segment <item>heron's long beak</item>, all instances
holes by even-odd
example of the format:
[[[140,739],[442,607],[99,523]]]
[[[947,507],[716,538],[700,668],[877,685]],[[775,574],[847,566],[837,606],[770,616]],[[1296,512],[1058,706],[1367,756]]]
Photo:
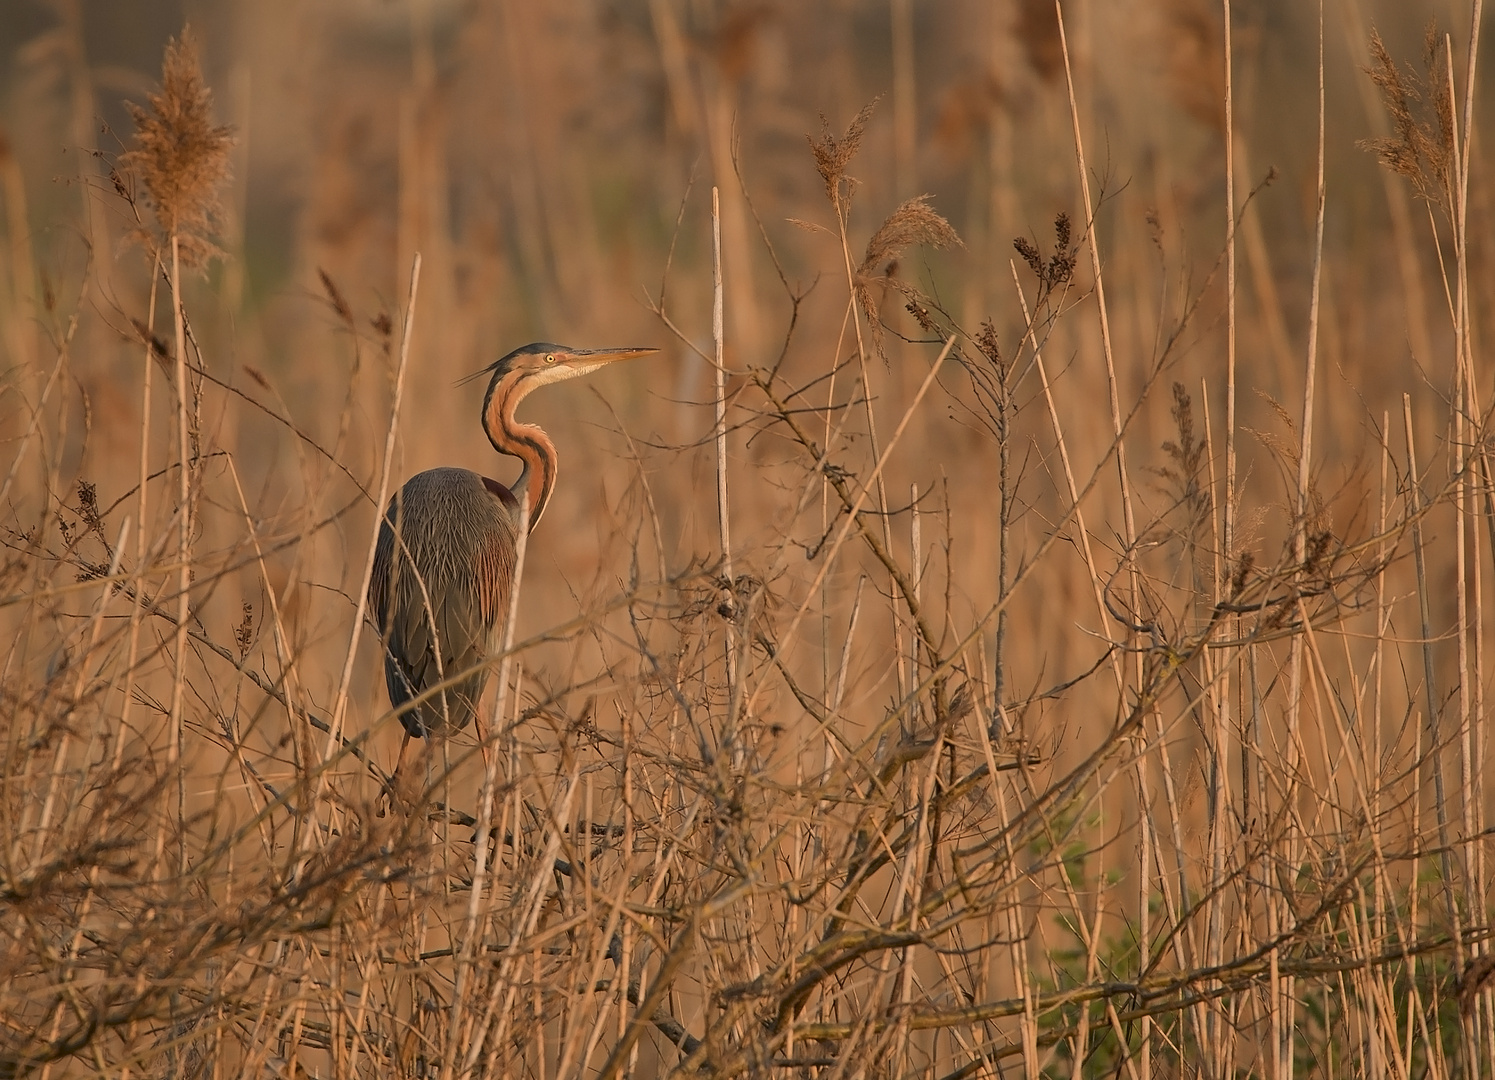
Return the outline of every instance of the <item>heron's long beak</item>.
[[[584,350],[571,350],[558,356],[557,367],[562,369],[555,374],[560,377],[577,376],[593,372],[606,365],[616,362],[655,353],[658,349],[642,347]]]
[[[611,362],[635,358],[657,353],[658,349],[650,347],[625,347],[627,348],[572,350],[566,356],[566,361],[592,367]]]

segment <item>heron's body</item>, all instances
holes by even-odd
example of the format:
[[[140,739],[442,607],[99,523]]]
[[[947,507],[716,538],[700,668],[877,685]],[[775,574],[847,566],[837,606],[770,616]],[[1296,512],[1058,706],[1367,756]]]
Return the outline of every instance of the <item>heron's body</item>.
[[[399,715],[407,737],[446,736],[472,723],[490,671],[487,661],[497,645],[510,604],[523,499],[531,530],[538,521],[554,487],[557,470],[555,447],[539,427],[517,423],[513,411],[520,400],[536,387],[586,373],[610,362],[650,353],[654,349],[576,350],[539,342],[514,351],[483,371],[493,373],[483,402],[482,425],[496,451],[520,459],[523,469],[512,489],[464,468],[435,468],[413,476],[392,499],[381,524],[369,592],[370,606],[384,641],[386,683],[391,703]]]
[[[410,736],[441,735],[461,730],[472,722],[490,671],[483,662],[493,649],[512,587],[518,526],[515,497],[500,485],[464,468],[442,467],[412,476],[392,500],[380,529],[376,553],[377,581],[371,584],[376,617],[389,645],[385,655],[386,682],[392,706],[397,710],[437,683],[457,680],[399,717]]]

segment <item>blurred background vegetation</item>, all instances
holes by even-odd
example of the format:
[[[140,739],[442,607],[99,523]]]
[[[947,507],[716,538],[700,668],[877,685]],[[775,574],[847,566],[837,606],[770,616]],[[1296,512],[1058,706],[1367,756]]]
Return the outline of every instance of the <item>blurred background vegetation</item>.
[[[968,330],[991,318],[1003,342],[1017,343],[1025,323],[1011,288],[1014,237],[1048,241],[1056,212],[1082,220],[1057,23],[1046,0],[829,0],[809,5],[693,0],[516,3],[442,0],[182,4],[7,0],[0,28],[0,165],[5,177],[4,355],[12,373],[28,368],[77,316],[63,468],[107,485],[111,464],[133,459],[138,430],[138,360],[128,322],[146,312],[150,275],[128,210],[106,177],[133,130],[123,103],[151,92],[166,39],[190,22],[199,38],[217,120],[236,131],[218,243],[225,257],[188,285],[188,304],[209,365],[236,387],[249,367],[268,378],[298,426],[367,476],[385,419],[378,390],[353,378],[354,358],[317,277],[324,270],[356,310],[362,334],[379,314],[396,314],[413,252],[423,252],[426,276],[397,475],[443,463],[493,469],[470,393],[453,390],[455,379],[528,340],[670,345],[673,354],[598,385],[639,436],[681,446],[709,430],[709,368],[671,338],[647,307],[662,294],[676,324],[697,347],[710,342],[709,186],[722,188],[729,366],[771,365],[782,349],[791,306],[763,237],[795,290],[837,271],[838,243],[791,222],[833,223],[804,139],[878,102],[855,168],[854,245],[901,200],[926,191],[965,242],[963,249],[912,253],[894,272],[928,290]],[[1096,222],[1109,285],[1123,399],[1137,391],[1182,310],[1200,301],[1166,375],[1194,387],[1207,376],[1213,416],[1223,415],[1223,39],[1219,5],[1200,0],[1078,2],[1070,16],[1076,92],[1096,187],[1106,198]],[[1458,30],[1468,19],[1457,3],[1329,0],[1326,16],[1327,181],[1321,442],[1328,494],[1356,481],[1363,428],[1407,388],[1378,376],[1389,368],[1427,371],[1451,340],[1423,206],[1359,144],[1390,130],[1366,68],[1371,28],[1416,68],[1428,22]],[[1281,431],[1270,402],[1296,399],[1305,345],[1315,204],[1317,14],[1294,0],[1244,0],[1234,6],[1237,194],[1256,192],[1242,215],[1239,302],[1243,424]],[[595,550],[590,536],[572,544],[596,499],[586,474],[611,476],[595,426],[613,423],[586,392],[530,406],[556,432],[575,497],[555,505],[547,547],[576,572]],[[242,452],[247,484],[298,502],[307,479],[280,427],[218,409],[216,437]],[[946,474],[958,490],[976,490],[992,445],[957,417],[919,431],[928,459],[897,470],[896,490]],[[668,484],[660,510],[677,555],[706,554],[710,542],[695,535],[701,461],[661,460]],[[787,371],[816,369],[841,327],[843,301],[822,281],[800,308]],[[1093,319],[1057,327],[1062,386],[1098,387],[1104,377]],[[1145,403],[1137,439],[1155,452],[1171,427],[1165,394]],[[748,543],[775,535],[764,506],[742,506]],[[1276,489],[1248,440],[1241,472]],[[897,333],[920,337],[914,322],[891,302],[884,316]],[[335,438],[349,388],[359,403],[346,439]],[[1477,168],[1470,200],[1477,215],[1486,204]],[[1099,436],[1078,461],[1096,461],[1110,443]],[[979,594],[981,559],[960,580]],[[907,354],[894,347],[895,385]]]
[[[730,359],[739,364],[767,363],[781,346],[787,306],[743,198],[751,197],[791,281],[808,285],[835,250],[786,219],[825,220],[824,201],[803,140],[826,118],[837,131],[869,100],[879,103],[859,159],[857,208],[869,228],[904,198],[928,191],[967,245],[900,269],[928,280],[967,327],[992,316],[1006,339],[1020,326],[1007,271],[1014,236],[1046,237],[1055,212],[1080,214],[1056,20],[1043,0],[833,0],[809,5],[668,0],[538,4],[444,0],[183,4],[8,0],[0,34],[8,242],[35,262],[10,260],[5,301],[45,335],[44,298],[70,313],[87,280],[97,284],[80,308],[88,348],[79,375],[106,407],[131,366],[108,332],[111,311],[143,311],[146,278],[94,152],[116,155],[133,130],[122,101],[143,99],[157,79],[163,42],[189,21],[198,33],[218,120],[237,132],[221,249],[195,320],[212,353],[253,365],[304,392],[337,384],[347,362],[327,340],[316,270],[324,268],[361,312],[394,307],[414,249],[426,256],[428,317],[417,340],[409,467],[462,451],[444,436],[477,433],[451,380],[526,340],[594,341],[659,336],[641,298],[658,292],[679,211],[672,310],[698,343],[708,336],[709,185],[723,188]],[[1152,357],[1160,314],[1205,283],[1224,243],[1220,5],[1198,0],[1075,4],[1069,28],[1091,163],[1110,200],[1099,218],[1125,358]],[[1364,68],[1372,26],[1396,57],[1415,63],[1427,21],[1462,30],[1468,16],[1455,4],[1332,0],[1327,4],[1328,186],[1326,355],[1348,383],[1372,393],[1368,372],[1439,344],[1438,300],[1425,286],[1432,251],[1425,227],[1398,234],[1381,170],[1357,142],[1385,132],[1386,122]],[[1314,204],[1316,35],[1314,7],[1286,0],[1235,3],[1237,167],[1243,192],[1277,176],[1252,202],[1243,224],[1243,358],[1252,386],[1283,400],[1304,341]],[[684,355],[649,372],[649,390],[662,399],[699,397],[701,373]],[[812,296],[800,348],[809,352],[840,323],[837,302]],[[1207,372],[1217,359],[1219,283],[1187,361]],[[1423,272],[1409,291],[1403,259]],[[134,426],[99,424],[99,440]]]

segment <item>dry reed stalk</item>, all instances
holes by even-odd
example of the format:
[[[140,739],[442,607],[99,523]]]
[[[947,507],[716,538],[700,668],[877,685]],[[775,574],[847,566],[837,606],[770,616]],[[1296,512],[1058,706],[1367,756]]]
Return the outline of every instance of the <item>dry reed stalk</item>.
[[[389,497],[396,443],[413,326],[413,319],[421,272],[421,254],[417,251],[413,257],[401,335],[401,342],[392,391],[392,400],[374,505],[376,518],[371,528],[360,583],[356,595],[354,617],[331,717],[327,743],[323,752],[324,761],[332,756],[343,727],[356,657],[367,609],[367,590],[372,573],[380,521]]]
[[[498,789],[498,754],[491,750],[483,755],[485,765],[477,818],[474,861],[466,919],[457,962],[447,1042],[443,1049],[442,1080],[448,1080],[455,1075],[468,1076],[476,1065],[483,1041],[465,1028],[463,1013],[468,1005],[463,990],[470,973],[477,941],[488,921],[479,919],[480,914],[490,914],[484,908],[488,850],[492,833],[492,817]],[[491,731],[483,737],[495,750],[503,727],[518,618],[520,589],[530,528],[528,502],[521,502],[516,540],[513,577],[501,640],[498,687],[492,715]],[[460,1075],[455,1072],[459,1032],[468,1036],[468,1049],[463,1056]],[[495,894],[486,901],[490,911],[497,898]],[[519,697],[516,691],[514,703],[517,712]],[[537,874],[537,880],[543,880],[543,871]]]
[[[1082,506],[1082,496],[1077,484],[1063,424],[1060,419],[1056,401],[1043,358],[1043,350],[1034,333],[1036,313],[1031,312],[1014,263],[1009,260],[1011,275],[1025,326],[1025,341],[1032,349],[1034,366],[1037,371],[1062,467],[1069,507],[1078,533],[1079,545],[1087,572],[1101,625],[1105,624],[1107,616],[1103,594],[1104,581],[1092,548],[1091,535]],[[1118,693],[1124,692],[1125,677],[1120,658],[1113,653],[1111,662]]]
[[[1470,488],[1470,458],[1466,456],[1467,416],[1471,383],[1463,364],[1456,364],[1454,379],[1451,451],[1453,475],[1456,479],[1453,502],[1455,524],[1454,541],[1455,622],[1458,720],[1460,825],[1463,838],[1475,838],[1473,719],[1472,714],[1469,593],[1470,579],[1468,532],[1471,525],[1472,498]],[[1472,853],[1461,844],[1459,854],[1460,877],[1466,888],[1473,883]],[[1467,964],[1466,947],[1461,935],[1455,954],[1455,978],[1462,978]],[[1465,1043],[1466,1061],[1479,1060],[1466,1022]],[[1461,342],[1455,352],[1461,360],[1464,350]]]
[[[154,326],[160,270],[159,252],[153,253],[147,313],[147,339],[142,367],[142,378],[137,519],[134,592],[135,598],[130,617],[130,637],[126,674],[125,700],[122,711],[121,728],[128,728],[133,703],[142,611],[142,599],[146,590],[146,575],[149,526],[148,508],[149,464]]]
[[[1451,882],[1448,851],[1439,729],[1439,702],[1434,675],[1432,648],[1433,637],[1422,531],[1423,506],[1413,432],[1410,394],[1403,394],[1403,423],[1407,449],[1407,482],[1411,505],[1412,537],[1419,607],[1419,630],[1423,667],[1426,717],[1424,725],[1418,727],[1415,747],[1416,779],[1413,795],[1413,834],[1418,835],[1424,795],[1422,790],[1423,764],[1427,764],[1434,780],[1434,802],[1439,834],[1440,861],[1445,883]],[[1409,1001],[1407,1045],[1411,1052],[1413,1020],[1423,1043],[1433,1055],[1430,1065],[1433,1076],[1447,1076],[1440,1045],[1432,1039],[1428,1027],[1425,1006],[1413,1009],[1413,1001]],[[1418,916],[1419,889],[1410,891],[1409,924],[1415,927]],[[1414,880],[1421,861],[1419,856],[1412,861]],[[1415,973],[1416,958],[1409,959],[1410,973]],[[1446,895],[1449,906],[1453,903],[1452,895]]]
[[[1061,51],[1063,57],[1076,159],[1076,165],[1085,212],[1084,236],[1090,252],[1103,354],[1106,363],[1112,425],[1115,436],[1118,476],[1126,529],[1125,535],[1129,551],[1136,539],[1136,526],[1127,466],[1119,397],[1100,254],[1094,228],[1095,207],[1091,194],[1073,75],[1071,67],[1060,0],[1054,0]]]
[[[1211,469],[1212,527],[1216,532],[1213,600],[1218,603],[1223,595],[1221,552],[1226,562],[1231,558],[1234,533],[1233,503],[1236,483],[1235,432],[1236,343],[1236,209],[1234,144],[1235,140],[1232,17],[1230,0],[1222,0],[1223,142],[1225,170],[1226,352],[1226,435],[1225,494],[1222,522],[1216,523],[1214,511],[1213,454],[1207,454]],[[1227,776],[1231,688],[1235,665],[1222,663],[1217,673],[1206,672],[1207,679],[1215,685],[1213,734],[1215,762],[1213,778],[1208,922],[1205,964],[1218,966],[1223,955],[1225,930],[1223,886],[1226,856],[1225,828],[1230,800]],[[1228,1062],[1224,1008],[1210,1007],[1204,1041],[1209,1057],[1219,1069]],[[1207,441],[1210,437],[1207,394],[1202,393]],[[1238,620],[1230,629],[1238,633]]]
[[[192,512],[192,464],[188,433],[188,393],[185,350],[185,329],[181,298],[181,278],[180,237],[174,228],[170,237],[172,266],[170,282],[174,329],[177,402],[178,501],[177,519],[178,596],[175,656],[170,713],[171,728],[167,750],[167,769],[175,774],[177,794],[178,872],[185,872],[187,856],[185,840],[186,818],[186,777],[180,762],[184,747],[184,704],[187,656],[186,651],[192,571],[191,562],[193,517]],[[159,832],[157,860],[165,833]]]
[[[1226,866],[1228,845],[1225,835],[1232,803],[1229,776],[1230,753],[1230,690],[1240,684],[1241,656],[1219,660],[1207,651],[1202,658],[1204,701],[1213,719],[1211,797],[1209,892],[1203,961],[1209,968],[1218,969],[1224,957],[1226,926]],[[1219,504],[1214,435],[1207,378],[1200,378],[1200,395],[1204,432],[1204,460],[1207,470],[1207,494],[1212,557],[1212,596],[1216,605],[1225,597],[1223,530],[1222,516],[1214,511]],[[1228,1002],[1211,1003],[1203,1025],[1203,1040],[1218,1075],[1229,1075],[1233,1067],[1233,1031],[1235,1026]],[[1234,316],[1233,287],[1227,289],[1232,295],[1227,312],[1230,352],[1233,356]],[[1231,77],[1227,28],[1226,98],[1229,102]],[[1227,632],[1233,637],[1239,636],[1239,619],[1229,621]],[[1232,129],[1227,106],[1226,130]],[[1233,244],[1226,261],[1233,264]],[[1176,915],[1170,911],[1169,918],[1176,923]],[[1226,20],[1228,29],[1229,15],[1227,0]],[[1233,206],[1233,195],[1226,200]]]
[[[1387,201],[1393,236],[1392,247],[1397,259],[1401,294],[1407,309],[1408,334],[1413,355],[1431,360],[1434,352],[1421,260],[1414,232],[1413,213],[1407,193],[1393,169],[1382,169],[1379,173]],[[1375,57],[1366,47],[1371,38],[1366,30],[1361,6],[1353,0],[1347,0],[1339,6],[1347,47],[1364,71]],[[1388,140],[1387,116],[1377,97],[1376,81],[1372,79],[1356,79],[1354,83],[1375,142]]]
[[[712,186],[712,235],[713,269],[712,330],[714,349],[714,438],[716,454],[716,485],[719,537],[721,546],[725,584],[725,604],[730,612],[726,637],[726,656],[729,692],[735,694],[737,686],[735,624],[738,613],[737,591],[733,566],[729,507],[723,311],[724,303],[721,250],[721,220],[718,187]],[[736,718],[728,715],[729,730],[724,736],[732,747],[731,754],[735,758],[737,752],[735,735],[731,732]]]
[[[1323,270],[1323,244],[1326,207],[1325,158],[1325,133],[1326,129],[1323,1],[1318,2],[1318,123],[1315,239],[1312,266],[1299,447],[1297,452],[1296,501],[1290,557],[1299,564],[1306,558],[1313,441],[1321,285]],[[1299,770],[1299,717],[1304,638],[1295,634],[1290,644],[1286,726],[1287,730],[1286,783],[1282,795],[1283,805],[1291,807],[1296,801]],[[1277,1076],[1289,1080],[1294,1070],[1295,982],[1291,976],[1273,986],[1273,1018]],[[1287,864],[1295,864],[1301,849],[1298,837],[1290,831],[1284,838]],[[1273,896],[1269,903],[1282,904],[1282,919],[1288,916],[1286,897]]]
[[[1455,557],[1457,592],[1457,658],[1459,677],[1460,800],[1463,837],[1477,837],[1483,813],[1475,808],[1478,800],[1476,727],[1484,727],[1474,710],[1476,673],[1471,672],[1469,596],[1471,571],[1467,549],[1466,527],[1478,538],[1470,473],[1472,461],[1466,454],[1468,415],[1478,415],[1479,391],[1472,358],[1472,336],[1470,328],[1467,211],[1471,129],[1481,0],[1474,1],[1461,141],[1457,117],[1450,123],[1453,158],[1452,202],[1457,300],[1454,325],[1455,351],[1453,439],[1454,471],[1457,481],[1454,499],[1456,525]],[[1461,1007],[1459,1018],[1464,1034],[1465,1062],[1482,1061],[1481,1044],[1488,1037],[1489,1049],[1495,1052],[1495,1017],[1488,1013],[1495,1000],[1487,987],[1473,1014]],[[1483,897],[1483,846],[1476,843],[1473,851],[1461,850],[1462,881],[1475,897]],[[1445,36],[1443,52],[1446,64],[1450,113],[1457,98],[1451,40]],[[1454,958],[1455,976],[1462,984],[1468,962],[1462,934]],[[1479,561],[1476,546],[1473,575],[1478,589]],[[1482,645],[1483,618],[1476,617]],[[1484,1023],[1479,1022],[1479,1005],[1487,1013]],[[1487,451],[1487,440],[1479,439],[1480,453]],[[1472,952],[1478,957],[1484,950],[1475,944]]]
[[[1032,349],[1053,432],[1059,450],[1069,497],[1069,513],[1073,515],[1101,626],[1106,624],[1107,618],[1103,579],[1092,549],[1091,540],[1069,456],[1065,434],[1042,357],[1042,350],[1034,335],[1035,316],[1031,313],[1014,264],[1008,262],[1026,327],[1025,336]],[[1150,943],[1150,893],[1147,883],[1155,842],[1150,815],[1145,810],[1140,819],[1139,865],[1143,868],[1142,900],[1139,914],[1138,939]],[[1065,878],[1067,897],[1078,934],[1086,945],[1088,965],[1094,965],[1099,945],[1099,909],[1094,914],[1093,930],[1079,905],[1078,895]],[[1123,694],[1126,680],[1121,658],[1115,651],[1111,651],[1109,662],[1119,695]],[[1074,1039],[1074,1060],[1082,1060],[1088,1035],[1088,1010]],[[1139,803],[1144,806],[1146,755],[1140,754],[1135,759],[1139,788]],[[1143,1017],[1143,1036],[1150,1030],[1150,1018]],[[1150,1067],[1150,1055],[1144,1055],[1140,1067]],[[1097,890],[1094,901],[1099,905],[1102,894]],[[1128,1057],[1128,1069],[1137,1068]]]
[[[184,742],[184,716],[195,497],[193,477],[199,449],[189,437],[189,391],[182,275],[183,266],[202,262],[216,252],[207,237],[221,213],[218,190],[227,174],[230,131],[211,122],[210,94],[203,80],[195,42],[189,28],[168,44],[163,62],[161,92],[149,96],[149,109],[126,104],[137,128],[132,149],[121,158],[122,165],[138,170],[154,210],[161,234],[149,240],[157,266],[161,263],[161,244],[169,245],[177,416],[177,602],[174,669],[168,720],[167,769],[175,775],[177,796],[178,873],[186,870],[186,778],[181,765]],[[158,835],[152,874],[165,846],[164,815]],[[142,446],[149,433],[148,419],[143,427]],[[142,475],[142,501],[146,477]]]
[[[842,137],[837,140],[823,120],[823,132],[820,140],[808,139],[835,215],[848,288],[848,305],[857,342],[859,375],[868,427],[869,448],[874,461],[881,457],[872,392],[866,363],[867,353],[862,331],[861,320],[863,312],[871,307],[870,299],[863,300],[864,290],[859,290],[848,237],[849,197],[842,194],[848,182],[844,172],[860,145],[874,102],[864,106],[853,119]],[[873,509],[880,511],[884,548],[891,552],[894,548],[891,522],[886,512],[888,505],[885,483],[879,471],[876,481],[877,498]],[[901,644],[902,625],[895,609],[893,628],[899,698],[904,696],[906,684]],[[874,319],[871,329],[875,340],[880,340],[880,331]],[[832,364],[839,364],[839,353],[832,357]]]
[[[926,859],[932,798],[942,762],[945,732],[937,728],[934,749],[928,755],[928,768],[921,784],[914,810],[915,842],[906,848],[894,893],[892,915],[896,923],[906,923],[909,932],[919,932],[919,908],[923,875],[918,873]],[[897,995],[890,1000],[888,1011],[898,1017],[893,1038],[895,1060],[907,1060],[909,1032],[906,1015],[913,1000],[913,967],[910,961],[910,950],[906,947],[895,954],[887,953],[886,960],[897,967]],[[914,580],[917,595],[920,563],[917,489],[915,485],[911,501]],[[916,648],[912,657],[911,669],[913,682],[919,684],[918,652]],[[911,709],[910,730],[918,730],[918,713]],[[870,994],[874,1000],[883,996],[880,985]]]
[[[1202,660],[1205,701],[1213,722],[1211,797],[1215,801],[1210,823],[1210,857],[1208,910],[1204,959],[1207,966],[1218,967],[1224,954],[1226,926],[1225,907],[1228,898],[1223,894],[1227,845],[1224,834],[1229,818],[1231,791],[1229,778],[1230,688],[1241,683],[1231,673],[1239,674],[1240,656],[1217,661],[1207,652]],[[1224,597],[1222,530],[1221,515],[1216,513],[1219,487],[1215,469],[1215,439],[1210,410],[1207,378],[1200,378],[1200,395],[1204,434],[1204,460],[1207,472],[1211,558],[1212,595],[1216,604]],[[1228,1070],[1231,1062],[1228,1005],[1211,1006],[1206,1027],[1206,1041],[1217,1067]],[[1227,61],[1227,86],[1230,80]]]
[[[1370,731],[1370,759],[1375,780],[1371,788],[1370,821],[1381,821],[1382,775],[1383,768],[1382,742],[1385,719],[1384,681],[1386,657],[1386,638],[1390,615],[1386,592],[1386,574],[1378,575],[1376,586],[1374,651],[1373,655],[1374,679]],[[1377,512],[1377,534],[1380,538],[1376,554],[1378,565],[1388,565],[1387,517],[1390,501],[1388,479],[1391,458],[1389,410],[1383,410],[1381,420],[1381,446]],[[1374,939],[1379,942],[1385,937],[1384,914],[1389,896],[1384,890],[1386,886],[1383,869],[1379,864],[1375,878],[1375,902],[1372,912]]]
[[[1037,1080],[1040,1074],[1040,1061],[1038,1051],[1038,1025],[1035,1004],[1034,971],[1023,951],[1030,935],[1024,931],[1017,901],[1019,874],[1014,853],[1009,846],[1005,851],[1004,876],[1008,891],[1015,898],[1004,907],[1011,977],[1022,1003],[1019,1030],[1025,1080]],[[997,776],[997,764],[991,741],[992,724],[980,724],[978,711],[972,720],[990,775]],[[1003,785],[994,785],[993,801],[1002,831],[1005,835],[1011,824]]]
[[[1236,424],[1236,247],[1235,147],[1232,17],[1230,0],[1221,0],[1223,15],[1224,114],[1223,118],[1226,198],[1226,320],[1225,493],[1222,509],[1223,522],[1221,527],[1224,558],[1227,562],[1234,554],[1235,525],[1234,516],[1237,465],[1235,440]],[[1224,691],[1228,698],[1228,681]]]
[[[1454,330],[1457,390],[1454,439],[1456,475],[1461,478],[1455,500],[1458,525],[1456,544],[1459,590],[1459,650],[1463,826],[1465,838],[1481,835],[1484,816],[1482,774],[1485,725],[1483,674],[1484,670],[1483,567],[1479,552],[1478,514],[1475,508],[1475,462],[1487,478],[1489,474],[1488,440],[1479,437],[1475,457],[1466,459],[1466,417],[1481,417],[1478,428],[1483,434],[1484,420],[1476,368],[1469,302],[1468,204],[1477,62],[1483,0],[1472,0],[1461,141],[1457,121],[1453,126],[1454,172],[1454,226],[1458,298]],[[1495,1052],[1495,995],[1486,984],[1478,1003],[1485,1016],[1482,1024],[1476,1016],[1468,1022],[1468,1060],[1477,1061]],[[1473,898],[1485,896],[1485,847],[1477,843],[1465,857],[1465,881]],[[1444,50],[1448,68],[1450,102],[1456,101],[1451,42],[1446,40]],[[1473,672],[1469,655],[1470,620],[1468,606],[1471,587],[1474,595],[1474,647]],[[1466,555],[1465,516],[1474,548],[1472,560]],[[1476,957],[1488,954],[1488,948],[1474,942],[1471,953]],[[1464,963],[1462,947],[1456,955],[1456,967]]]
[[[916,483],[910,485],[910,575],[914,599],[922,610],[923,605],[922,590],[924,560],[922,544],[919,489]],[[920,653],[916,642],[911,642],[912,646],[909,656],[910,670],[913,683],[917,686],[921,681]],[[913,730],[920,730],[920,708],[917,700],[910,709],[910,725]]]
[[[1131,611],[1140,612],[1140,592],[1134,556],[1137,536],[1115,364],[1101,262],[1094,226],[1095,205],[1091,193],[1069,47],[1066,34],[1061,0],[1055,0],[1055,13],[1067,91],[1077,170],[1084,209],[1084,235],[1090,254],[1103,357],[1105,361],[1121,503],[1122,507]],[[1150,888],[1146,869],[1139,876],[1138,914],[1142,941],[1150,940]],[[1151,814],[1143,755],[1137,756],[1138,806],[1143,817]],[[1151,1018],[1142,1020],[1143,1080],[1150,1080]],[[1140,683],[1142,676],[1140,653],[1132,676]],[[1145,826],[1145,836],[1152,826]]]

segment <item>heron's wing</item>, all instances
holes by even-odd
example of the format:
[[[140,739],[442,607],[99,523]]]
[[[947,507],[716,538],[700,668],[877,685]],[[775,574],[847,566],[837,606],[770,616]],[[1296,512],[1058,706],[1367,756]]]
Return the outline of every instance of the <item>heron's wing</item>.
[[[515,568],[517,531],[507,513],[482,532],[473,562],[478,617],[486,635],[491,635],[507,616]]]
[[[437,613],[436,623],[445,678],[469,672],[486,656],[489,627],[483,618],[480,602],[480,583],[467,575],[457,576],[448,589],[445,601]],[[481,681],[486,682],[486,672],[482,672]]]
[[[386,620],[388,611],[390,568],[395,545],[394,533],[387,519],[381,520],[367,596],[371,615],[381,634],[387,634]],[[395,508],[392,502],[391,511]]]
[[[451,682],[449,690],[401,717],[407,730],[416,735],[459,729],[471,722],[490,672],[483,662],[490,652],[495,625],[507,612],[514,565],[515,525],[504,503],[479,489],[472,496],[459,486],[454,497],[432,501],[424,490],[417,490],[407,506],[394,498],[380,530],[369,590],[370,605],[384,639],[388,693],[396,708],[441,682]],[[453,481],[445,475],[423,474],[415,479],[428,485]],[[464,484],[471,473],[456,478]]]
[[[405,534],[400,492],[392,498],[380,527],[368,593],[370,605],[384,645],[386,685],[392,705],[398,708],[438,681],[432,646],[431,623],[425,598],[432,590],[431,583],[423,583]],[[411,734],[423,734],[427,724],[414,712],[401,713],[401,721]]]
[[[405,727],[414,734],[440,733],[463,729],[471,723],[490,673],[484,662],[488,652],[489,628],[481,621],[476,584],[467,573],[445,580],[426,580],[423,590],[415,569],[407,562],[402,567],[407,584],[392,622],[386,676],[393,702],[401,689],[405,701],[443,682],[449,687],[421,704],[417,714],[410,713]]]

